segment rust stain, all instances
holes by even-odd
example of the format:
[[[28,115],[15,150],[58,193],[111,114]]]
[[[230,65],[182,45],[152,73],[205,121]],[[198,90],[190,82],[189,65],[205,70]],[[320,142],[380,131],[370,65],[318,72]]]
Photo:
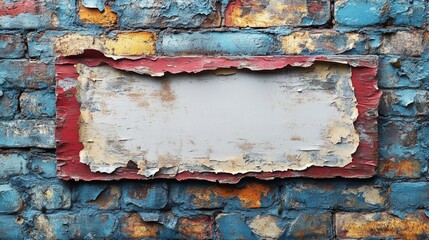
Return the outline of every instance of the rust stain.
[[[196,196],[195,201],[201,200],[206,201],[211,201],[211,195],[223,198],[232,198],[237,197],[241,204],[243,208],[257,208],[261,207],[261,198],[267,196],[271,189],[269,186],[263,184],[257,183],[250,183],[243,187],[244,188],[239,188],[231,186],[225,186],[225,185],[208,188],[196,188],[188,189],[187,192]]]
[[[154,97],[158,97],[164,102],[170,103],[174,101],[176,98],[175,94],[174,93],[171,89],[170,83],[167,81],[163,81],[161,86],[161,90],[154,93]]]
[[[356,214],[352,213],[350,214],[341,214],[337,216],[337,225],[340,230],[341,238],[369,238],[367,237],[386,238],[415,239],[419,239],[423,236],[428,236],[429,230],[429,218],[423,214],[411,215],[413,214],[406,215],[404,219],[390,215],[386,213]]]
[[[156,223],[152,223],[144,222],[138,213],[132,213],[128,217],[124,218],[125,222],[122,228],[123,231],[128,233],[129,234],[134,238],[157,238],[160,227],[160,224]]]
[[[292,136],[291,139],[293,141],[300,141],[303,139],[299,136]]]
[[[200,216],[202,217],[194,218],[195,219],[187,218],[180,218],[179,220],[178,227],[178,231],[182,234],[187,238],[192,237],[190,238],[199,239],[211,239],[212,232],[213,228],[213,221],[211,217],[207,216]]]
[[[398,162],[396,162],[392,159],[387,159],[380,164],[381,172],[381,173],[385,174],[390,172],[394,172],[396,174],[400,176],[406,176],[410,177],[416,175],[416,173],[419,173],[421,168],[421,164],[418,160],[409,158],[411,159],[405,159]]]
[[[116,13],[112,12],[111,7],[107,4],[106,3],[105,8],[102,12],[97,9],[93,8],[88,8],[80,4],[78,15],[80,20],[85,23],[96,24],[107,27],[109,26],[113,26],[115,25],[117,21],[117,17]]]

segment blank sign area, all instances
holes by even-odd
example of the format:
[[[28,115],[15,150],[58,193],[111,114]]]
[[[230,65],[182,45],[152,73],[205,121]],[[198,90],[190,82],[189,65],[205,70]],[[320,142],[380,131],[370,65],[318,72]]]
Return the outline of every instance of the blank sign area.
[[[352,156],[359,142],[358,134],[352,125],[357,116],[356,103],[353,91],[350,68],[344,65],[328,63],[320,63],[307,68],[289,68],[273,71],[228,70],[226,76],[223,70],[199,73],[170,74],[163,77],[153,77],[117,70],[107,66],[90,67],[78,64],[78,100],[81,105],[81,115],[79,125],[79,140],[85,148],[80,152],[80,161],[90,166],[91,171],[109,173],[120,167],[124,167],[131,161],[138,166],[140,175],[151,176],[158,173],[174,174],[186,171],[225,173],[265,172],[293,170],[302,170],[312,166],[344,166],[352,161]]]

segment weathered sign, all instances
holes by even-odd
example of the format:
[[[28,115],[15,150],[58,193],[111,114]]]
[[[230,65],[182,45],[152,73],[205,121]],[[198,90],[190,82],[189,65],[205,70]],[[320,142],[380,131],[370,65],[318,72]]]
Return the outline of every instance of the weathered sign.
[[[238,182],[242,177],[249,176],[264,179],[301,176],[314,177],[368,177],[373,175],[377,160],[377,107],[380,94],[376,86],[377,57],[334,56],[298,57],[285,56],[271,57],[196,57],[120,59],[115,60],[93,52],[88,52],[79,56],[58,58],[57,67],[57,140],[58,176],[65,179],[104,180],[128,178],[133,179],[166,178],[187,179],[201,179],[224,182]]]

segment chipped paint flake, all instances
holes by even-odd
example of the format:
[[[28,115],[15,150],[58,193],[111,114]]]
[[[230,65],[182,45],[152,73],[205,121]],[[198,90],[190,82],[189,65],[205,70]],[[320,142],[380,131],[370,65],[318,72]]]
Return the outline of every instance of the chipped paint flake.
[[[84,148],[80,153],[81,162],[89,165],[92,171],[110,173],[120,167],[125,167],[130,160],[139,166],[139,174],[149,177],[157,173],[172,174],[197,171],[233,174],[251,172],[265,172],[295,170],[303,170],[311,166],[320,166],[341,167],[351,162],[359,142],[359,138],[353,124],[357,117],[357,105],[352,86],[350,67],[336,64],[317,64],[313,67],[268,73],[248,72],[238,72],[233,75],[226,76],[209,73],[197,75],[179,75],[157,79],[116,70],[108,66],[90,67],[79,64],[77,68],[79,75],[78,100],[81,104],[81,113],[79,135]]]
[[[249,227],[253,230],[252,231],[264,239],[278,239],[283,232],[283,230],[278,226],[277,225],[277,220],[275,216],[269,215],[264,216],[258,215],[250,221]]]
[[[80,20],[85,23],[97,24],[106,27],[115,25],[117,21],[117,14],[113,12],[110,6],[106,4],[105,6],[100,6],[100,3],[94,3],[94,1],[90,1],[85,6],[85,0],[84,3],[80,6],[78,14]]]

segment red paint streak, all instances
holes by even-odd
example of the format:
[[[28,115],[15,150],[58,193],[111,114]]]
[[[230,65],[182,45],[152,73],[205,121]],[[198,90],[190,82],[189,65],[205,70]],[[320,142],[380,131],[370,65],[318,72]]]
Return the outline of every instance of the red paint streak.
[[[153,178],[173,178],[178,180],[197,179],[230,183],[236,183],[244,177],[254,177],[260,179],[287,178],[292,177],[332,178],[338,176],[348,178],[365,178],[373,176],[378,162],[378,147],[377,110],[381,92],[376,88],[377,82],[376,76],[378,59],[373,56],[360,57],[348,56],[282,56],[260,57],[180,57],[176,58],[164,57],[148,57],[135,60],[123,59],[115,61],[95,51],[88,51],[79,56],[65,57],[59,57],[56,65],[57,75],[57,82],[66,78],[77,80],[78,75],[74,64],[81,63],[91,66],[97,66],[104,62],[117,69],[132,71],[142,67],[153,74],[189,72],[198,72],[220,68],[247,68],[255,70],[269,70],[281,68],[288,66],[306,67],[310,66],[315,62],[331,62],[352,65],[352,81],[358,104],[358,117],[354,124],[359,133],[360,143],[351,163],[342,168],[336,167],[310,167],[303,171],[292,171],[236,174],[218,173],[198,173],[184,172],[174,175],[156,174]],[[72,88],[66,91],[57,84],[57,119],[56,138],[58,143],[57,148],[57,176],[63,179],[88,180],[149,179],[137,173],[138,169],[117,168],[112,174],[91,172],[89,166],[80,162],[79,153],[84,147],[79,141],[78,129],[80,112],[80,106],[75,97],[76,89]]]
[[[325,4],[322,1],[318,0],[309,0],[307,6],[308,4],[308,12],[314,14],[316,14],[320,12],[325,8]]]
[[[0,12],[0,17],[3,16],[17,16],[17,15],[26,13],[29,14],[37,14],[40,12],[40,8],[41,4],[38,0],[21,0],[15,1],[17,0],[10,1],[0,0],[1,11]]]

